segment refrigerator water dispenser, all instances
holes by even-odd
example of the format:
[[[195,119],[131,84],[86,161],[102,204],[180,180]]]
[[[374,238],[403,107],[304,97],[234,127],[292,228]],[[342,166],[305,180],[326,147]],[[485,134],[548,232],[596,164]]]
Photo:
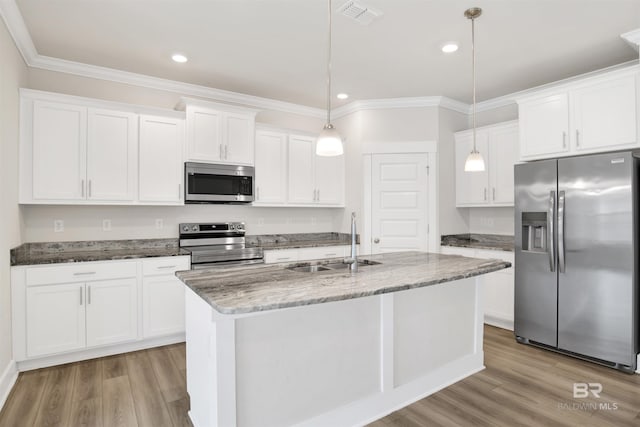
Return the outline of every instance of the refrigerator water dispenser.
[[[530,252],[538,252],[547,253],[547,216],[546,212],[522,212],[522,250]]]

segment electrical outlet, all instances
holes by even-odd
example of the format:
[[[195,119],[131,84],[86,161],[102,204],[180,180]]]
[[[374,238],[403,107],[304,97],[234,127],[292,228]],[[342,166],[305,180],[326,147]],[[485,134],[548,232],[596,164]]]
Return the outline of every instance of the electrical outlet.
[[[103,231],[111,231],[111,220],[109,219],[104,219],[102,222],[102,227]]]
[[[163,224],[163,219],[158,218],[160,219],[155,219],[155,228],[158,229],[162,229],[164,227]]]
[[[54,220],[54,232],[63,232],[64,230],[64,221],[62,220]]]

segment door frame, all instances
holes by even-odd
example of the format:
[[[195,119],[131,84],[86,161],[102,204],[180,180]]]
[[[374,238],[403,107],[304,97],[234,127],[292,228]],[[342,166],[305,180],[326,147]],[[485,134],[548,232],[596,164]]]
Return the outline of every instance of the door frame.
[[[427,154],[428,174],[427,201],[427,251],[432,252],[438,252],[440,243],[438,217],[438,196],[437,141],[379,142],[364,145],[363,154],[363,228],[360,241],[361,254],[371,254],[372,226],[372,156],[379,154]]]

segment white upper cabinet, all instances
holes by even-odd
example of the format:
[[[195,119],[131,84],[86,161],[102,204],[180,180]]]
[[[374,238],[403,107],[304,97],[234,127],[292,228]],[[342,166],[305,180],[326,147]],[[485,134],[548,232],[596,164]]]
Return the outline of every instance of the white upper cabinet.
[[[20,147],[29,150],[22,156],[25,161],[31,160],[29,182],[19,182],[26,189],[31,190],[29,196],[34,200],[80,200],[85,198],[86,159],[87,108],[70,104],[35,100],[31,102],[32,108],[32,127],[27,123],[23,123],[23,136],[32,143],[27,147]],[[32,134],[27,137],[26,132]],[[25,170],[24,165],[21,170]]]
[[[289,173],[288,186],[289,194],[288,198],[289,202],[296,204],[313,204],[316,200],[315,173],[315,138],[307,136],[289,135],[289,144],[288,169]]]
[[[256,191],[254,205],[267,204],[285,204],[287,200],[287,134],[283,132],[272,131],[268,130],[256,130],[255,159],[255,185]]]
[[[184,120],[144,115],[140,117],[139,164],[139,200],[144,203],[167,204],[181,204],[183,200],[182,182],[183,178],[183,163],[182,158],[184,131]]]
[[[91,200],[108,201],[133,201],[135,197],[136,169],[136,150],[138,134],[138,119],[136,114],[109,110],[101,110],[89,108],[88,114],[87,165],[87,198]]]
[[[344,161],[345,155],[328,157],[318,156],[314,156],[315,160],[315,175],[316,203],[322,205],[344,205],[344,197],[345,177],[344,179],[345,167]]]
[[[187,161],[199,162],[218,163],[254,165],[255,126],[255,117],[258,110],[187,98],[183,98],[179,108],[184,108],[186,112],[187,130]]]
[[[464,172],[464,164],[473,147],[473,130],[468,130],[455,133],[456,147],[455,164],[456,170],[456,206],[461,207],[486,206],[514,206],[514,180],[513,169],[518,156],[518,124],[514,121],[477,128],[476,143],[477,149],[485,160],[485,171],[479,172]]]
[[[183,165],[184,121],[182,112],[162,111],[168,117],[139,115],[140,107],[25,89],[21,89],[20,179],[19,177],[20,203],[27,204],[134,204],[143,203],[172,204],[181,203],[180,185]]]
[[[638,108],[639,78],[637,69],[627,69],[567,84],[559,88],[550,89],[538,94],[519,99],[520,147],[521,160],[527,160],[608,151],[638,147]]]

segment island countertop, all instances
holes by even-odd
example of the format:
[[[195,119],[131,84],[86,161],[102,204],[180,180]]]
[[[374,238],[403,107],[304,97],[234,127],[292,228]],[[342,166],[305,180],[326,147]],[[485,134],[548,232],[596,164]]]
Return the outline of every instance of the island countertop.
[[[421,252],[399,252],[359,257],[361,260],[378,264],[361,266],[355,275],[346,270],[327,270],[315,272],[292,271],[291,267],[306,265],[324,265],[338,260],[325,260],[307,263],[257,265],[176,272],[177,277],[221,314],[241,314],[344,300],[400,291],[442,283],[485,274],[510,267],[509,262]]]

